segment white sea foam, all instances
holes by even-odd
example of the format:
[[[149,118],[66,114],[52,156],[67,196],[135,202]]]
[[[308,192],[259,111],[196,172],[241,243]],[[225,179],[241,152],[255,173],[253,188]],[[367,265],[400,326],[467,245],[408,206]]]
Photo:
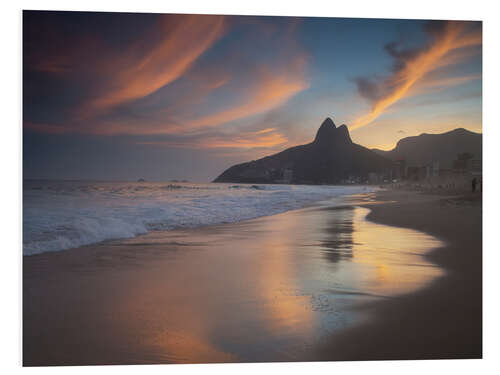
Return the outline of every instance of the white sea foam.
[[[368,191],[373,188],[358,186],[321,186],[222,184],[162,183],[89,182],[56,182],[28,181],[24,183],[23,202],[23,255],[30,255],[48,251],[57,251],[86,245],[112,239],[128,238],[154,230],[167,230],[233,222],[279,213],[303,207],[314,202]]]

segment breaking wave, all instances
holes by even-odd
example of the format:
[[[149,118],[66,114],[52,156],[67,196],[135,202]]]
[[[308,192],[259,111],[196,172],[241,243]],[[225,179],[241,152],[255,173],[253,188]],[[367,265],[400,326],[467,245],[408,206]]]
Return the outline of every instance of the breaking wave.
[[[54,182],[30,181],[25,183],[23,195],[23,255],[30,255],[44,252],[68,249],[112,239],[129,238],[155,230],[168,230],[234,222],[275,214],[303,207],[314,202],[364,192],[371,188],[359,186],[324,186],[223,184],[161,183],[89,182]]]

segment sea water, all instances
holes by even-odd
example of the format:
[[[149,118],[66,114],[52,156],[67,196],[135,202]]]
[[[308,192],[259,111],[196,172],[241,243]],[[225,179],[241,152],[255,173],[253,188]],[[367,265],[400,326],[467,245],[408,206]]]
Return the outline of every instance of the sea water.
[[[82,181],[51,181],[30,180],[24,181],[23,194],[23,255],[30,255],[50,251],[58,251],[114,239],[129,238],[152,231],[194,227],[235,222],[279,213],[304,207],[313,203],[334,198],[341,200],[343,196],[373,191],[376,188],[364,186],[336,186],[221,184],[210,183],[204,184],[169,182],[104,182]]]

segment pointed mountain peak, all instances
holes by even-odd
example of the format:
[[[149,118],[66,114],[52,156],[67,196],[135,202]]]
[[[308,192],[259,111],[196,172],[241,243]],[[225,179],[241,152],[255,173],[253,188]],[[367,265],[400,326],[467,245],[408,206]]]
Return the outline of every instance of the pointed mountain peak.
[[[349,131],[346,125],[344,124],[337,128],[338,138],[340,138],[349,143],[352,143],[352,141],[350,137]]]
[[[330,117],[327,117],[323,122],[320,128],[325,127],[331,127],[336,128],[336,127],[333,121]]]
[[[324,140],[333,138],[335,135],[336,127],[332,119],[328,117],[323,121],[323,122],[318,130],[315,138],[315,142],[319,142],[320,140]]]
[[[352,143],[347,126],[343,125],[337,128],[331,118],[326,118],[320,127],[315,138],[314,143],[319,144],[331,145],[335,144],[344,143]]]

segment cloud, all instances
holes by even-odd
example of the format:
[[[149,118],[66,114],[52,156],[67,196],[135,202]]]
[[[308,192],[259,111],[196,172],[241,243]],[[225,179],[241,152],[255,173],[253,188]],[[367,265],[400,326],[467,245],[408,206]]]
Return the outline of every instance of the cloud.
[[[301,56],[299,56],[280,72],[276,74],[264,66],[258,69],[253,78],[253,86],[248,95],[245,95],[241,102],[229,108],[203,116],[192,121],[187,122],[180,127],[172,129],[172,131],[205,128],[219,125],[251,116],[263,113],[280,106],[300,92],[308,88],[309,84],[304,75],[304,69],[305,59]]]
[[[139,44],[134,45],[114,62],[114,73],[106,87],[102,89],[102,93],[85,105],[84,111],[105,109],[147,96],[181,77],[206,50],[210,48],[223,34],[225,30],[223,16],[207,16],[187,15],[177,20],[173,28],[171,17],[162,17],[156,27],[155,34],[162,36],[149,51],[144,52]]]
[[[205,149],[218,148],[236,148],[241,149],[264,148],[269,148],[284,144],[288,141],[286,137],[274,128],[261,129],[263,130],[254,131],[240,132],[236,134],[220,134],[214,135],[190,137],[178,140],[156,141],[148,141],[138,142],[138,144],[149,145],[188,148],[201,148]]]
[[[471,81],[477,80],[481,80],[482,78],[481,74],[472,74],[468,75],[451,77],[439,77],[432,79],[423,80],[415,85],[415,89],[411,92],[414,94],[419,94],[424,93],[430,91],[434,91],[437,89],[443,89],[464,84]]]
[[[23,122],[23,129],[25,129],[51,134],[60,134],[71,133],[73,129],[70,129],[61,125],[48,124],[42,123],[36,123],[28,121]]]
[[[78,49],[68,48],[64,53],[55,51],[46,57],[44,65],[32,65],[64,85],[62,90],[47,92],[55,109],[52,116],[25,115],[25,129],[54,134],[71,133],[104,136],[171,137],[170,144],[189,146],[188,142],[193,142],[193,147],[250,149],[276,146],[289,141],[279,132],[254,133],[262,129],[281,127],[266,118],[272,112],[286,113],[283,106],[295,96],[309,87],[308,64],[309,55],[297,41],[296,29],[299,21],[290,22],[272,21],[270,27],[249,28],[246,23],[255,21],[247,18],[226,18],[217,16],[183,15],[168,15],[144,20],[125,40],[99,40],[96,35],[86,36],[93,55],[80,59]],[[66,103],[60,95],[67,93],[70,99]],[[80,32],[70,40],[84,39]],[[198,135],[213,133],[201,141]],[[255,130],[245,132],[240,129],[249,126]],[[61,55],[61,63],[53,61]],[[29,61],[41,63],[36,57]],[[258,23],[269,24],[264,18]],[[65,34],[53,32],[57,37]],[[219,44],[215,42],[227,35]],[[53,75],[57,71],[64,74]],[[28,100],[38,99],[34,96]]]
[[[390,43],[384,47],[388,54],[393,57],[394,63],[391,75],[383,80],[366,78],[362,77],[355,80],[360,96],[371,101],[371,111],[355,119],[350,126],[351,130],[368,125],[384,113],[390,107],[402,99],[416,93],[420,90],[463,83],[471,79],[471,77],[456,77],[438,81],[425,81],[430,73],[444,67],[461,62],[472,55],[479,52],[467,48],[482,45],[482,36],[481,29],[477,27],[477,23],[456,21],[430,21],[425,28],[431,40],[425,47],[414,49],[401,49],[398,43]]]
[[[378,82],[372,79],[365,77],[357,77],[355,81],[359,95],[364,98],[370,100],[377,100],[380,96],[380,86]]]
[[[53,124],[39,124],[26,122],[25,127],[30,129],[53,134],[68,133],[79,133],[108,136],[119,135],[185,135],[188,141],[190,136],[234,121],[269,112],[280,107],[295,95],[309,87],[309,83],[304,74],[305,58],[299,54],[294,61],[289,61],[287,67],[281,67],[280,71],[276,73],[266,66],[259,66],[247,72],[244,81],[239,81],[236,88],[230,87],[222,98],[222,109],[199,115],[193,118],[191,113],[197,113],[197,105],[230,80],[227,76],[221,78],[214,73],[213,80],[206,79],[202,83],[198,82],[185,93],[181,93],[172,106],[145,114],[125,112],[122,107],[119,114],[94,118],[89,121],[82,120],[63,125]],[[250,132],[237,140],[232,139],[229,143],[235,147],[239,145],[243,148],[253,147],[272,146],[286,142],[286,139],[275,134],[260,135],[258,140],[245,140],[246,136],[253,135]],[[208,142],[196,143],[196,147],[216,147],[223,147],[224,142],[215,139]],[[240,98],[231,101],[231,96]],[[177,142],[178,146],[186,142]]]
[[[152,109],[146,114],[124,112],[122,107],[119,114],[97,118],[88,123],[82,122],[71,127],[73,132],[78,132],[109,136],[116,135],[176,135],[197,133],[232,122],[268,112],[281,106],[298,93],[308,88],[309,84],[304,74],[305,59],[300,55],[293,61],[289,61],[287,67],[281,67],[281,71],[276,73],[267,66],[257,66],[252,70],[248,71],[244,79],[237,79],[236,87],[228,87],[224,95],[216,99],[222,102],[222,108],[216,112],[210,108],[201,110],[201,113],[193,118],[193,113],[199,112],[200,101],[210,98],[216,90],[220,88],[228,82],[230,78],[216,78],[212,81],[204,81],[201,85],[198,83],[184,93],[179,93],[177,99],[170,106],[156,110]],[[50,131],[49,127],[44,127]]]

